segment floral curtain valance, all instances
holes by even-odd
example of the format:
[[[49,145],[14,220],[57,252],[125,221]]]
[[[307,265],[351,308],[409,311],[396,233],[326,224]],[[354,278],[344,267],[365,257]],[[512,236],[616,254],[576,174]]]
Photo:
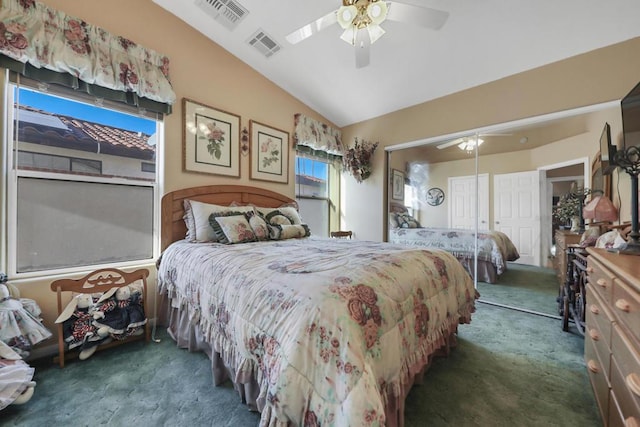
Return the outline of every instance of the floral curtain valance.
[[[323,152],[335,156],[343,156],[343,147],[341,137],[341,131],[311,118],[298,113],[294,117],[294,125],[295,125],[293,138],[295,147],[300,149],[300,146],[308,147],[313,150]]]
[[[3,0],[0,9],[0,53],[31,68],[45,69],[60,73],[67,73],[86,83],[106,88],[113,91],[123,92],[164,104],[174,104],[176,97],[169,80],[169,58],[140,46],[125,38],[113,35],[104,30],[33,0]]]

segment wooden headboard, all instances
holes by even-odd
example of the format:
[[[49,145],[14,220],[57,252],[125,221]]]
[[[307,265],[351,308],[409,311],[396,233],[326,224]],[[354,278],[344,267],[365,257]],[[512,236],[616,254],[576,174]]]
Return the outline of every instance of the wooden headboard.
[[[272,191],[254,187],[237,185],[211,185],[205,186],[188,188],[174,191],[163,195],[161,203],[161,250],[163,250],[173,242],[184,238],[186,234],[186,226],[183,219],[184,213],[184,200],[189,199],[202,202],[228,206],[233,202],[240,204],[251,204],[263,207],[278,207],[287,203],[296,203],[296,201],[286,196]]]

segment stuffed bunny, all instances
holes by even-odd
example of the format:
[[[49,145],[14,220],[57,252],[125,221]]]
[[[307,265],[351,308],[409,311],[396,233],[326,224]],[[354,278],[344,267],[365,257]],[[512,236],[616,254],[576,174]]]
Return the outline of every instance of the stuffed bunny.
[[[142,304],[141,292],[133,285],[110,289],[99,301],[98,309],[94,314],[94,320],[93,324],[97,327],[100,334],[108,333],[113,339],[122,339],[142,332],[143,331],[139,328],[147,322]]]
[[[81,350],[79,357],[82,361],[93,355],[98,345],[105,339],[106,335],[100,335],[97,329],[93,324],[93,316],[95,309],[96,297],[90,294],[79,294],[72,299],[54,323],[63,323],[63,332],[64,340],[68,345],[68,349],[80,348]]]

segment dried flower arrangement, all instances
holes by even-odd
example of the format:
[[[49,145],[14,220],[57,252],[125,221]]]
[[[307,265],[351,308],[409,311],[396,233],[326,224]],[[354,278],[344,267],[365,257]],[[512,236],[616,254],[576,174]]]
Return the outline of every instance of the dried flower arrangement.
[[[572,188],[570,192],[562,196],[553,210],[553,217],[562,222],[567,222],[575,217],[580,217],[582,208],[583,208],[585,197],[591,193],[591,189],[574,189]]]
[[[343,157],[343,167],[360,183],[369,177],[372,172],[372,162],[373,154],[378,145],[378,142],[373,143],[368,141],[363,140],[360,142],[356,136],[354,146],[346,151]]]

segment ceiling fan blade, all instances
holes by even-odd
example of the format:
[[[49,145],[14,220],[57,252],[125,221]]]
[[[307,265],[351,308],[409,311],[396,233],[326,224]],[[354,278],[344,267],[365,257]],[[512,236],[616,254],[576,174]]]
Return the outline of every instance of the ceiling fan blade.
[[[449,17],[449,13],[447,12],[431,8],[411,5],[395,2],[389,2],[389,7],[387,17],[387,19],[417,25],[436,30],[440,29]]]
[[[439,145],[436,147],[439,149],[443,149],[448,148],[452,146],[457,145],[464,141],[466,139],[464,138],[459,138],[455,139]]]
[[[364,28],[358,30],[356,34],[355,43],[356,68],[362,68],[369,65],[370,61],[370,38],[367,30]]]
[[[337,11],[332,11],[326,15],[294,31],[285,37],[288,42],[292,44],[296,44],[332,25],[337,23]]]

